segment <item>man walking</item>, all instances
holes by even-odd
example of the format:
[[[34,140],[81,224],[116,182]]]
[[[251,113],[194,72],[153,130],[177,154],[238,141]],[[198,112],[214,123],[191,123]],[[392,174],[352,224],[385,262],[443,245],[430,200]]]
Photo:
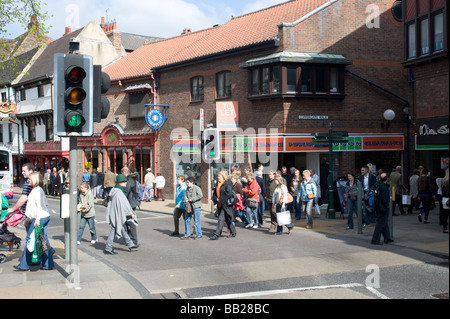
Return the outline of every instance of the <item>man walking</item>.
[[[406,213],[404,210],[402,202],[403,187],[402,174],[401,175],[402,168],[401,166],[397,166],[395,171],[390,174],[390,179],[392,188],[395,189],[395,198],[393,201],[393,215],[396,216],[395,211],[396,204],[398,204],[400,212],[402,215]]]

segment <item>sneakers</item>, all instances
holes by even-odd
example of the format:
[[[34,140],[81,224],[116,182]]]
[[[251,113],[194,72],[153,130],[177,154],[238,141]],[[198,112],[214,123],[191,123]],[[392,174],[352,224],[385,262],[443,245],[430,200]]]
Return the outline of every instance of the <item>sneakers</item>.
[[[90,240],[92,241],[89,243],[94,244],[98,241],[96,240]]]

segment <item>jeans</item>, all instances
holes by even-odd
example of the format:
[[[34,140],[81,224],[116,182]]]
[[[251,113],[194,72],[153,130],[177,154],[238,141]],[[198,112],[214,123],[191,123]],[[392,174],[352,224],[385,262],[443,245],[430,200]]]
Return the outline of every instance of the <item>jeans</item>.
[[[247,221],[246,214],[241,210],[237,210],[237,214],[240,218],[243,223],[248,224],[248,219]]]
[[[431,206],[432,196],[431,194],[418,194],[419,198],[422,204],[419,214],[420,216],[424,215],[424,220],[427,221],[428,221],[428,217]]]
[[[277,226],[277,234],[282,234],[283,226],[278,225]],[[294,228],[294,224],[291,222],[290,224],[284,225],[285,226],[290,230],[292,230]],[[276,212],[281,212],[281,209],[282,205],[278,204],[277,204],[276,208]]]
[[[199,207],[200,208],[195,208],[193,209],[193,213],[185,213],[185,232],[184,236],[188,238],[191,234],[191,228],[190,226],[191,218],[194,217],[194,225],[197,238],[198,238],[202,237],[201,222],[201,208]]]
[[[153,198],[153,186],[151,185],[146,185],[144,191],[144,200],[147,199],[151,201]]]
[[[54,263],[52,253],[53,248],[42,254],[40,258],[42,263],[42,269],[54,269]],[[32,262],[32,253],[28,251],[28,250],[25,244],[23,253],[18,266],[21,269],[28,269]],[[34,219],[27,224],[26,228],[27,232],[26,240],[27,242],[35,227],[34,226],[35,221]],[[50,218],[51,217],[41,218],[40,222],[43,226],[45,237],[48,241],[47,232],[47,228]]]
[[[357,201],[356,197],[353,201],[351,198],[348,198],[348,226],[351,230],[352,229],[354,228],[353,213],[357,214]]]
[[[294,200],[293,203],[296,214],[296,219],[301,219],[302,207],[302,202],[299,197],[300,196],[293,196]],[[298,202],[297,200],[298,198]]]
[[[116,231],[115,227],[111,226],[111,228],[109,236],[108,236],[106,245],[105,250],[108,251],[112,251],[113,249],[113,244]],[[122,226],[122,228],[121,233],[126,243],[129,248],[134,246],[134,244],[132,240],[130,238],[127,232],[127,227],[125,222]]]
[[[251,225],[258,225],[258,207],[254,208],[247,207],[247,220],[250,226]],[[253,219],[252,214],[254,217],[254,222]]]
[[[302,212],[306,214],[306,218],[307,226],[312,226],[313,224],[312,209],[314,202],[314,200],[311,200],[307,201],[303,201],[302,204]]]
[[[88,224],[92,240],[97,240],[97,236],[95,226],[95,222],[94,217],[88,218],[81,217],[80,222],[79,228],[77,234],[77,241],[81,242],[82,237],[86,224]]]
[[[265,204],[265,200],[263,195],[261,193],[260,195],[260,200],[261,200],[259,204],[258,205],[258,216],[259,224],[262,225],[263,225],[264,216]]]

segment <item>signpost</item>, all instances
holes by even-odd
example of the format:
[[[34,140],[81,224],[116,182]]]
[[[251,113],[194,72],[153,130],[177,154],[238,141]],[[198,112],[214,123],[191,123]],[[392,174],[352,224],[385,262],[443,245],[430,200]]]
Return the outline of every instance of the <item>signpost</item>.
[[[348,135],[348,131],[332,131],[333,124],[331,121],[329,124],[329,133],[313,133],[313,142],[317,144],[313,147],[323,147],[327,145],[329,148],[329,193],[328,216],[329,219],[335,219],[334,198],[334,178],[333,180],[334,172],[333,147],[333,143],[342,143],[347,142]]]

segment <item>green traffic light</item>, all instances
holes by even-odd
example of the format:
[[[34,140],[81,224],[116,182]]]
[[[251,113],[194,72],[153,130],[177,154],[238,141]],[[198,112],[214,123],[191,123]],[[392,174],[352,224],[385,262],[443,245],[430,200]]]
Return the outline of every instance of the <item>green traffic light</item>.
[[[209,154],[211,157],[215,156],[215,152],[214,151],[210,151]]]
[[[68,125],[71,127],[78,127],[82,125],[82,116],[80,114],[76,114],[72,116],[68,122]]]

